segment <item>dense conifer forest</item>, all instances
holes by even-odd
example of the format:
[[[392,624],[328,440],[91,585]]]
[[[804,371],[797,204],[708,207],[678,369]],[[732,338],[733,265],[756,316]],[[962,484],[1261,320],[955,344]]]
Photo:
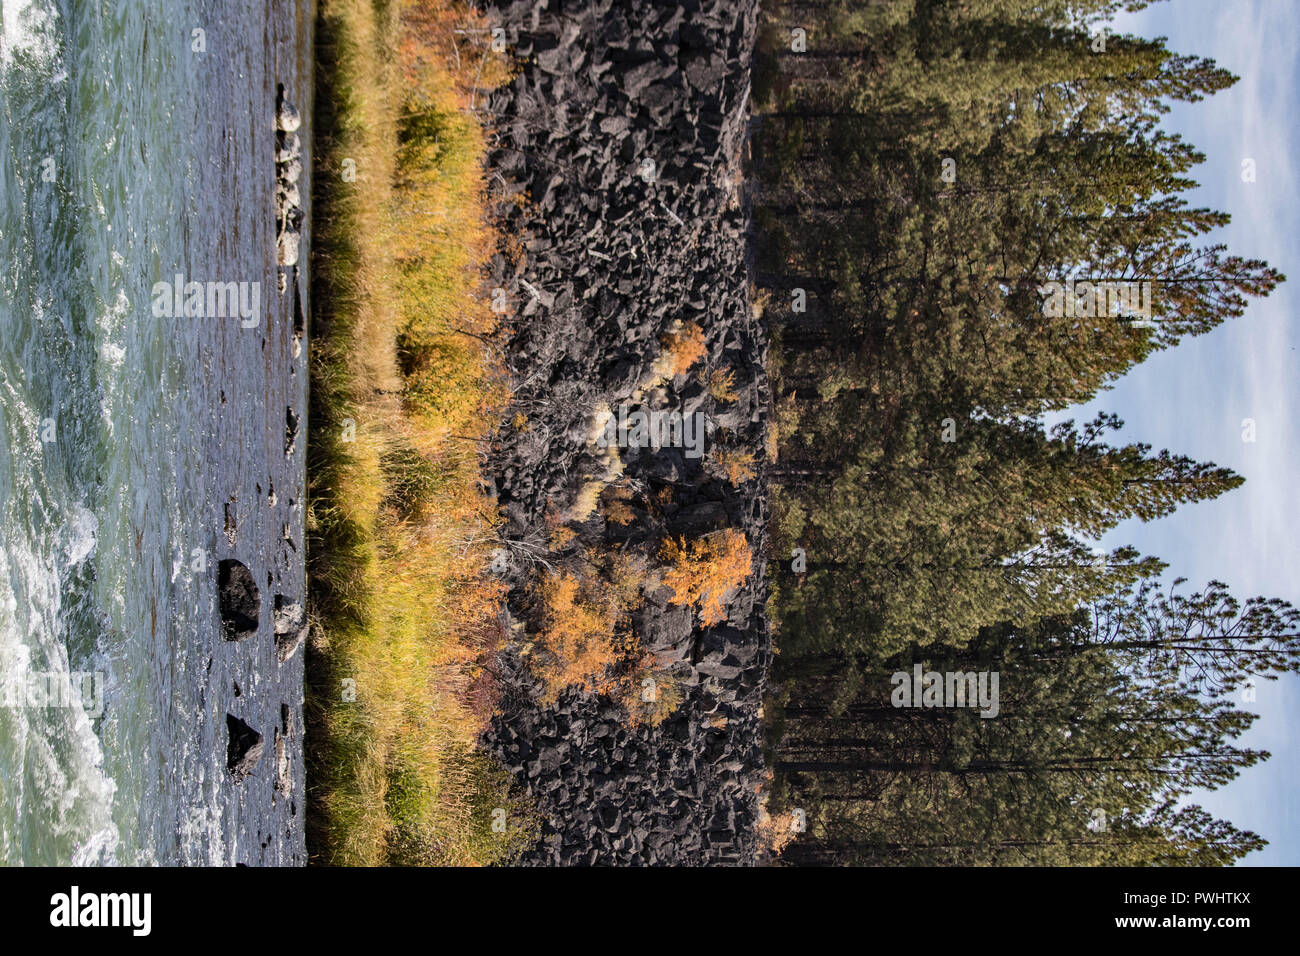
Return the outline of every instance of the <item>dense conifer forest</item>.
[[[1268,754],[1240,746],[1256,684],[1300,665],[1300,614],[1284,600],[1231,595],[1221,582],[1183,582],[1160,558],[1125,547],[1100,551],[1099,536],[1128,519],[1153,520],[1235,489],[1243,479],[1228,469],[1115,436],[1122,424],[1113,414],[1049,427],[1044,417],[1094,397],[1151,355],[1235,318],[1284,278],[1265,262],[1233,254],[1210,235],[1228,216],[1187,203],[1201,152],[1160,125],[1172,102],[1202,100],[1236,81],[1216,63],[1169,50],[1163,41],[1106,32],[1112,14],[1146,5],[1105,0],[829,0],[765,4],[754,78],[755,269],[772,330],[779,455],[767,472],[776,504],[772,610],[778,647],[767,718],[777,806],[807,825],[781,856],[786,863],[1215,865],[1235,861],[1264,842],[1186,801],[1189,792],[1223,785]],[[914,674],[997,673],[1000,699],[996,718],[968,706],[897,706]]]

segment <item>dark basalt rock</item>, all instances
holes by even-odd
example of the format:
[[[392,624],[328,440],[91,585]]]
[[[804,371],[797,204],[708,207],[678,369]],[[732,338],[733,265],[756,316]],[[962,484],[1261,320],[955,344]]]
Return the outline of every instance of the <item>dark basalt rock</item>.
[[[513,398],[530,423],[527,429],[504,428],[490,451],[489,475],[512,540],[546,540],[548,507],[571,499],[581,476],[601,469],[588,442],[591,408],[630,401],[660,353],[660,339],[677,320],[698,322],[706,334],[706,362],[660,386],[654,407],[708,415],[708,449],[723,439],[762,458],[771,398],[764,371],[768,335],[751,311],[747,241],[749,220],[741,166],[748,122],[749,66],[756,30],[756,0],[691,0],[650,5],[639,0],[591,0],[578,9],[539,8],[532,0],[489,0],[486,14],[506,31],[522,69],[489,103],[499,134],[491,165],[500,188],[502,232],[522,239],[528,252],[521,267],[501,254],[493,259],[491,285],[506,290],[515,319],[509,349],[520,382]],[[756,859],[757,792],[764,780],[759,709],[771,654],[762,571],[768,504],[761,480],[733,486],[710,473],[705,462],[670,448],[623,452],[624,474],[651,494],[672,493],[663,505],[633,507],[634,521],[622,527],[593,516],[581,526],[584,545],[649,549],[667,535],[691,537],[723,526],[743,529],[756,556],[753,577],[727,601],[728,621],[709,629],[662,593],[650,593],[632,620],[641,642],[683,690],[682,706],[657,727],[629,727],[619,707],[606,698],[572,691],[545,707],[529,670],[513,649],[499,656],[505,699],[483,742],[537,802],[543,822],[540,841],[521,861],[526,864],[749,864]],[[733,370],[735,399],[722,404],[709,396],[700,378],[705,367]],[[527,567],[510,570],[511,607],[524,612]],[[531,204],[507,201],[526,190]]]
[[[299,416],[292,406],[286,407],[285,450],[286,457],[291,457],[295,450],[300,424]]]
[[[285,97],[284,87],[281,83],[277,88],[276,125],[278,131],[290,133],[297,131],[301,125],[301,118],[297,109]]]
[[[299,136],[295,133],[278,132],[277,136],[276,163],[285,163],[301,158],[301,142]]]
[[[227,726],[229,736],[227,766],[236,783],[241,783],[253,771],[261,757],[264,749],[264,736],[233,715],[227,713]]]
[[[218,601],[225,639],[232,641],[244,641],[257,635],[260,612],[260,593],[251,573],[243,563],[234,559],[222,559],[218,567]]]

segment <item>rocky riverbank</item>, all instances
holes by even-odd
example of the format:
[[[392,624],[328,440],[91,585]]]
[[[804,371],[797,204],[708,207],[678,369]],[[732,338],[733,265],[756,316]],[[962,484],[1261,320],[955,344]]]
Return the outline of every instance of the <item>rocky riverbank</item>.
[[[194,427],[203,437],[209,469],[203,476],[211,535],[201,543],[211,556],[207,571],[212,627],[198,647],[189,650],[193,678],[190,716],[198,712],[198,746],[188,761],[174,768],[187,787],[173,829],[183,834],[181,861],[249,865],[304,865],[303,656],[300,649],[305,633],[305,442],[302,434],[307,405],[306,330],[310,301],[305,261],[310,248],[310,137],[305,120],[312,112],[312,4],[278,2],[253,40],[235,38],[254,15],[249,9],[206,35],[210,49],[256,49],[249,75],[207,83],[207,116],[215,117],[199,131],[205,159],[196,174],[205,195],[224,198],[231,226],[210,215],[189,227],[191,263],[208,264],[207,275],[254,275],[260,282],[262,312],[251,329],[230,322],[199,325],[195,344],[196,362],[205,372],[195,388],[195,402],[208,416]],[[212,61],[195,58],[206,69]]]
[[[725,528],[742,530],[755,556],[750,577],[725,595],[725,621],[708,625],[648,576],[632,631],[684,694],[681,705],[657,726],[633,726],[618,705],[603,696],[571,690],[547,706],[515,642],[501,654],[502,710],[484,741],[536,801],[543,819],[540,843],[525,863],[707,864],[753,862],[757,851],[758,792],[764,779],[760,748],[761,697],[772,647],[764,615],[764,550],[768,505],[757,470],[720,471],[721,451],[762,460],[768,432],[767,339],[752,307],[745,241],[749,217],[742,177],[756,8],[751,0],[652,5],[618,0],[547,6],[518,1],[488,8],[522,69],[489,103],[498,138],[491,161],[506,233],[523,245],[496,257],[493,280],[513,315],[508,349],[513,391],[507,426],[491,451],[490,483],[508,520],[510,607],[521,616],[538,551],[556,514],[569,514],[583,544],[618,553],[650,555],[666,537],[694,538]],[[612,461],[593,438],[593,422],[618,407],[705,416],[707,435],[703,458],[682,447],[626,448]],[[695,374],[663,372],[664,340],[685,325],[701,328],[706,351]],[[619,523],[578,504],[593,482],[615,474],[628,491],[631,520]]]

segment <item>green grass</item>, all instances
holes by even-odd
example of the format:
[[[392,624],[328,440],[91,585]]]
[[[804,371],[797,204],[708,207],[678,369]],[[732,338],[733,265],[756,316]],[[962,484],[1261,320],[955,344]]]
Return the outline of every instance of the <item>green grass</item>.
[[[482,669],[497,641],[502,588],[484,573],[494,541],[494,508],[477,490],[479,444],[495,417],[499,378],[486,358],[481,338],[491,334],[493,317],[480,294],[480,266],[496,242],[487,219],[482,177],[483,133],[462,107],[470,83],[504,77],[501,63],[483,71],[488,54],[452,31],[469,17],[451,4],[323,0],[319,7],[314,224],[308,563],[313,635],[308,652],[308,843],[313,862],[341,865],[428,864],[474,865],[502,861],[532,841],[535,826],[526,806],[510,797],[508,776],[474,746],[488,716],[491,690]],[[353,182],[342,177],[346,159],[357,172]]]

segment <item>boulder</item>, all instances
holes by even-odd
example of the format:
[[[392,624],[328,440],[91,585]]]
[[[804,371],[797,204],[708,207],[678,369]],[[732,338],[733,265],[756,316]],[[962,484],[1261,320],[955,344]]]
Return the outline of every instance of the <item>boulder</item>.
[[[277,136],[276,163],[286,163],[301,156],[301,142],[298,134],[280,132]]]
[[[526,266],[503,254],[492,259],[490,286],[508,290],[512,313],[506,357],[525,373],[513,397],[528,426],[503,429],[488,453],[489,472],[512,539],[546,542],[549,516],[567,513],[585,487],[608,472],[589,446],[591,410],[602,403],[708,415],[711,429],[705,451],[724,437],[728,447],[761,449],[767,434],[766,331],[751,310],[745,236],[749,226],[737,161],[749,119],[742,112],[758,17],[755,0],[617,5],[597,0],[589,20],[520,0],[488,0],[488,13],[517,33],[520,71],[490,97],[489,108],[503,121],[490,163],[494,195],[532,197],[531,204],[503,202],[502,224],[525,248]],[[540,841],[520,861],[530,865],[631,863],[657,865],[753,863],[756,851],[757,793],[763,780],[759,710],[771,642],[761,614],[766,592],[760,575],[729,596],[728,626],[703,630],[693,609],[668,604],[651,559],[628,620],[657,677],[675,682],[682,703],[659,724],[632,724],[617,696],[572,689],[551,701],[543,695],[517,635],[495,661],[506,696],[483,741],[535,801],[542,821]],[[620,450],[618,486],[629,491],[630,523],[593,519],[574,524],[577,548],[651,558],[665,537],[691,537],[723,525],[741,529],[761,555],[770,508],[757,480],[736,489],[677,448]],[[652,382],[661,339],[678,320],[703,326],[709,351],[684,374]],[[736,370],[736,400],[721,403],[708,394],[704,375],[723,366]],[[510,578],[510,605],[520,618],[530,615],[522,574]],[[651,183],[639,175],[647,158],[656,164]]]
[[[218,566],[218,603],[225,639],[232,641],[244,641],[257,635],[260,613],[260,593],[251,573],[243,563],[234,559],[222,559]]]
[[[293,266],[298,263],[300,251],[300,233],[290,230],[286,230],[277,237],[277,262],[279,266],[286,267]]]
[[[290,133],[296,132],[301,126],[301,118],[296,108],[286,100],[282,99],[277,108],[276,126],[279,131]]]
[[[264,736],[238,718],[227,712],[228,744],[228,752],[227,767],[237,784],[242,783],[255,768],[261,757],[264,749]]]
[[[306,612],[302,604],[291,601],[283,595],[276,594],[274,601],[274,614],[273,621],[278,660],[282,663],[290,659],[302,644],[308,629]]]

